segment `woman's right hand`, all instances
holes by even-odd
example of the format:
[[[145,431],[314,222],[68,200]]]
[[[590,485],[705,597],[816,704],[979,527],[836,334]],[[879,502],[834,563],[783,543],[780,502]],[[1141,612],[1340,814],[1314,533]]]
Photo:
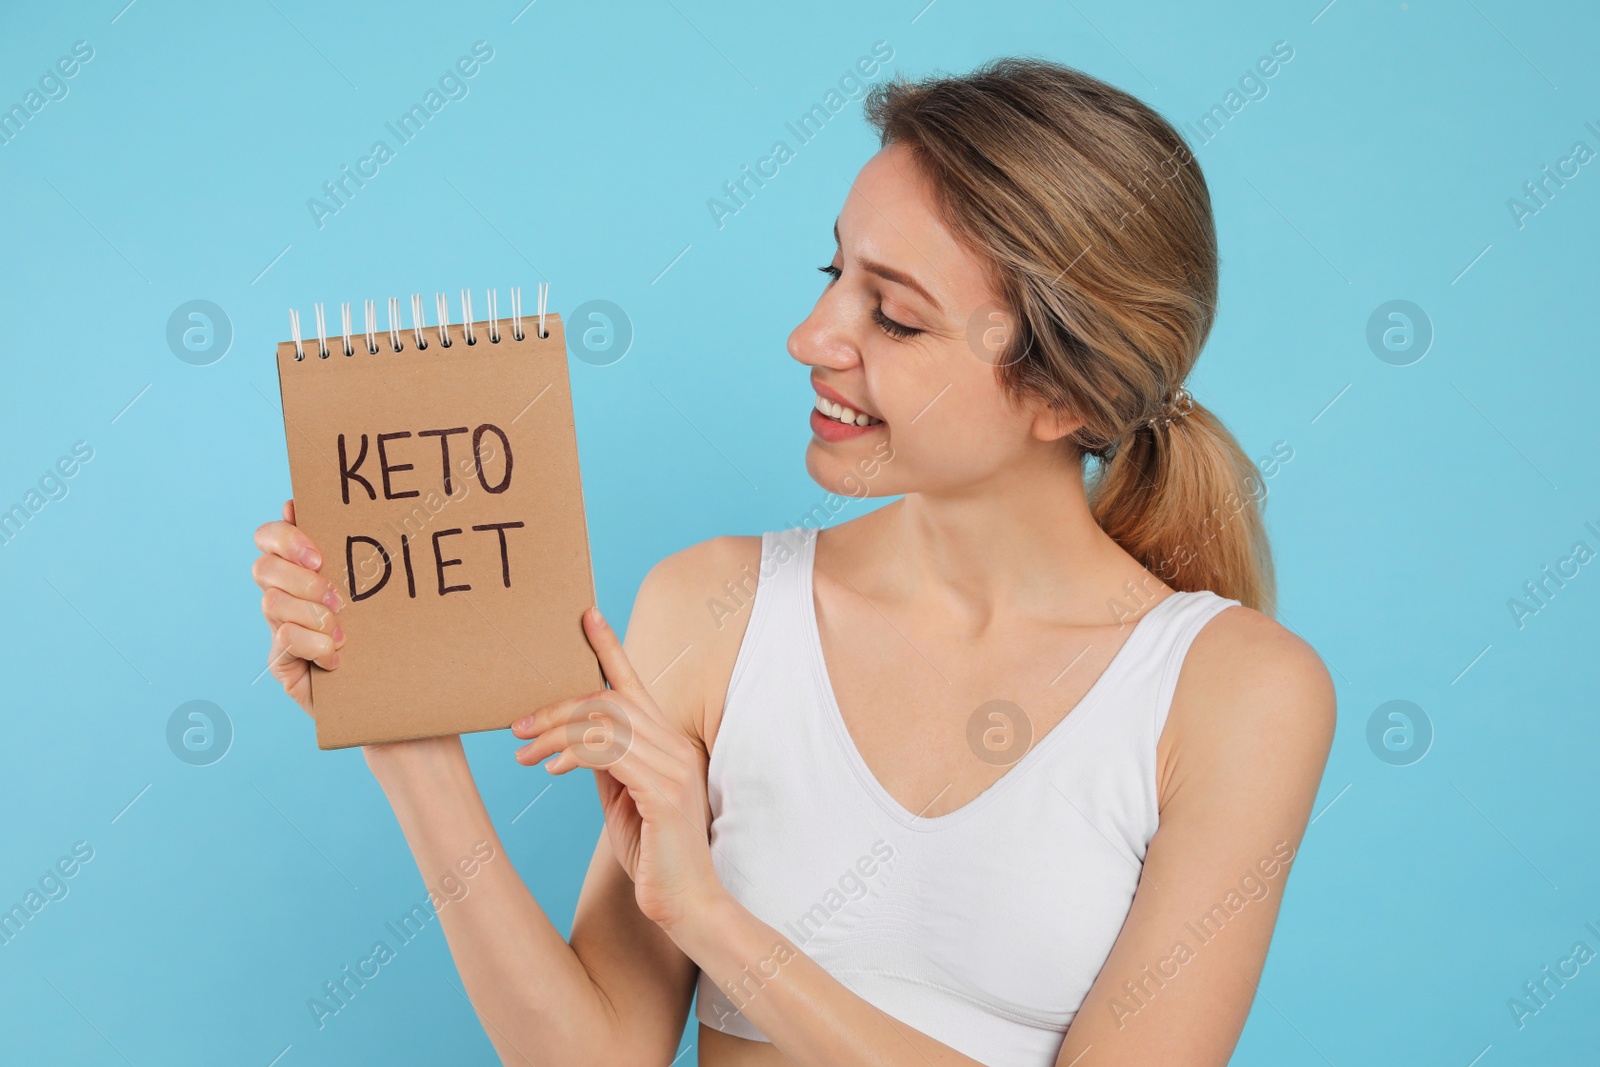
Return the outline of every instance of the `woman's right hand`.
[[[317,549],[296,525],[293,500],[284,504],[283,520],[264,523],[255,533],[255,543],[262,553],[252,567],[252,577],[263,590],[262,612],[272,632],[269,671],[285,690],[308,714],[312,712],[309,664],[313,662],[326,670],[336,670],[345,636],[335,617],[344,604],[333,584],[319,573],[323,560]]]

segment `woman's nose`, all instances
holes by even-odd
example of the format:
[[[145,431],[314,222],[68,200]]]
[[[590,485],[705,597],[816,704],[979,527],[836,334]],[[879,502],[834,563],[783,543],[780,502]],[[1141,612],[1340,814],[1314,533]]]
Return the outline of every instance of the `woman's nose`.
[[[807,366],[819,366],[837,370],[847,369],[859,362],[859,352],[842,317],[841,301],[832,298],[835,294],[825,293],[809,314],[789,335],[787,349],[792,358]]]

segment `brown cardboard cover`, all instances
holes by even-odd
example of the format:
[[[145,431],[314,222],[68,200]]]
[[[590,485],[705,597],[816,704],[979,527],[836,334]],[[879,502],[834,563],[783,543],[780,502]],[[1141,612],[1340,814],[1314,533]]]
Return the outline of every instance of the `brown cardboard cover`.
[[[437,326],[425,329],[427,349],[419,351],[412,331],[401,333],[403,351],[394,352],[387,331],[378,334],[378,352],[369,354],[364,335],[352,336],[353,356],[344,356],[342,336],[330,338],[325,359],[315,338],[304,344],[305,358],[297,362],[292,341],[278,345],[277,361],[297,521],[323,555],[322,574],[336,585],[346,605],[337,617],[347,636],[337,671],[310,667],[318,746],[325,749],[501,728],[545,703],[603,687],[601,672],[582,631],[581,615],[595,600],[562,323],[547,315],[542,339],[535,319],[524,320],[524,340],[514,339],[510,322],[501,320],[499,343],[490,342],[488,322],[474,324],[475,343],[468,346],[462,326],[447,327],[451,345],[441,345]],[[450,464],[448,492],[444,484],[446,448]]]

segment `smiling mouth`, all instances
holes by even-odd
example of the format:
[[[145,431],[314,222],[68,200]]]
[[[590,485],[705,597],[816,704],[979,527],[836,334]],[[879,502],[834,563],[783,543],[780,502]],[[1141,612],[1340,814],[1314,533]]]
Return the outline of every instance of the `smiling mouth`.
[[[862,412],[858,412],[844,405],[834,402],[820,395],[816,396],[815,409],[824,417],[840,424],[864,427],[882,424],[883,420],[874,417]]]

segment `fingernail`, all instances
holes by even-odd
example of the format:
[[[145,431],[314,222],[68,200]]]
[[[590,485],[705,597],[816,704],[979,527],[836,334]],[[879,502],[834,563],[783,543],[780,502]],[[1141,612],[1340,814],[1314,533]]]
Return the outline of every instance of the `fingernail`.
[[[334,630],[331,636],[336,645],[342,645],[345,639],[345,635],[342,627],[336,625]]]
[[[327,658],[328,665],[327,669],[331,670],[337,668],[340,664],[341,660],[339,654],[335,652]]]
[[[531,716],[519,720],[515,725],[515,728],[525,730],[531,727],[533,720]]]
[[[334,589],[330,588],[323,598],[323,603],[327,605],[330,609],[336,612],[342,609],[343,605],[342,599]]]
[[[303,566],[312,570],[316,570],[320,568],[322,562],[319,554],[310,548],[302,549],[300,557]]]

